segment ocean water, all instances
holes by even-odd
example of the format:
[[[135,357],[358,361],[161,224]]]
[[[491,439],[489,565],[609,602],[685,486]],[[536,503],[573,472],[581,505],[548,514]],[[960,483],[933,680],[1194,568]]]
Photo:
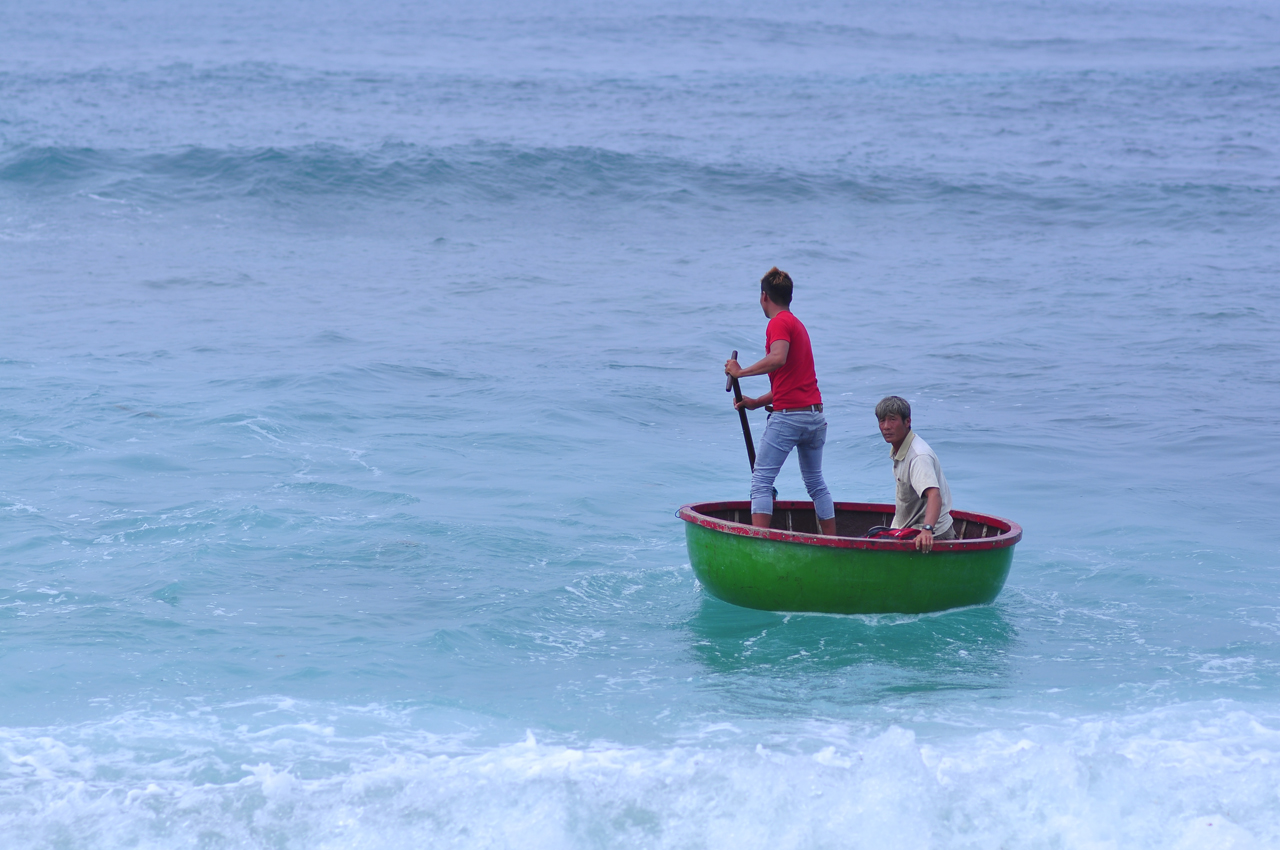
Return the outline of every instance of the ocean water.
[[[1280,13],[1262,0],[764,2],[326,2],[10,0],[0,10],[0,821],[8,848],[1255,848],[1280,845]],[[911,399],[916,429],[938,450],[959,508],[1007,516],[1025,527],[1006,589],[993,605],[924,616],[843,617],[752,612],[710,599],[692,576],[676,509],[685,502],[748,497],[748,467],[720,367],[731,350],[763,351],[757,280],[774,263],[796,278],[795,312],[810,327],[830,430],[824,470],[837,500],[892,500],[891,467],[871,410],[889,392]],[[793,461],[778,482],[782,498],[804,498]]]

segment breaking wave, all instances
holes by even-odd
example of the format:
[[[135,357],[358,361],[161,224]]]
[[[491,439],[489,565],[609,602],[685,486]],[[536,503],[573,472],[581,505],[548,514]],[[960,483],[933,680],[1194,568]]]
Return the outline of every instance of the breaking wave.
[[[174,716],[126,714],[107,721],[53,730],[0,730],[0,816],[12,847],[522,847],[767,847],[804,848],[1122,846],[1127,848],[1262,847],[1280,839],[1274,816],[1274,789],[1280,781],[1280,733],[1274,723],[1228,704],[1177,708],[1119,719],[1087,719],[927,741],[898,726],[859,733],[840,728],[782,744],[739,732],[724,746],[692,742],[657,748],[598,743],[582,746],[544,742],[529,732],[522,741],[482,749],[463,740],[386,727],[355,732],[352,725],[371,725],[373,711],[310,721],[260,702],[230,711],[273,715],[276,725],[257,726],[199,711]]]

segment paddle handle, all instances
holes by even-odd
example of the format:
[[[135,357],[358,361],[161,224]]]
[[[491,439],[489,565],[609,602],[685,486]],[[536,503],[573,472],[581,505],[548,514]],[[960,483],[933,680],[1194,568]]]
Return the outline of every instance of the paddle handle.
[[[751,435],[747,412],[744,408],[738,407],[738,412],[751,468],[754,472],[756,457],[753,439]],[[735,402],[741,402],[743,397],[737,377],[729,376],[726,385],[726,392],[733,391]],[[731,354],[731,359],[737,360],[738,353],[736,349]]]

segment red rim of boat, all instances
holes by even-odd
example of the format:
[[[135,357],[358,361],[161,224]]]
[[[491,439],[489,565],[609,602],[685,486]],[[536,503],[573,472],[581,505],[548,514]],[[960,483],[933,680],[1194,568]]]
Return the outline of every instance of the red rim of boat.
[[[900,551],[915,551],[914,540],[904,540],[834,537],[806,533],[756,528],[751,525],[722,520],[706,515],[705,511],[750,510],[750,501],[722,501],[690,504],[682,506],[677,513],[678,517],[688,522],[710,529],[740,536],[836,548]],[[1004,518],[964,511],[951,510],[953,521],[969,520],[999,529],[1001,533],[990,537],[935,542],[933,551],[970,551],[1010,547],[1020,541],[1023,529],[1017,524]],[[877,503],[835,503],[836,511],[868,512],[894,514],[894,505]],[[774,509],[812,510],[812,503],[800,501],[777,501]]]

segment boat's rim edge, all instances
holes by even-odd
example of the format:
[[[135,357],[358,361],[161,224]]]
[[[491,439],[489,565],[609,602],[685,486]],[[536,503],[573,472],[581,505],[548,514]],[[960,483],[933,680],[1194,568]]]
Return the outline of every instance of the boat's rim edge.
[[[906,540],[834,537],[816,534],[756,528],[752,525],[721,520],[707,515],[703,511],[724,510],[750,510],[750,501],[721,501],[685,504],[675,514],[683,520],[702,527],[738,536],[835,548],[860,549],[887,551],[915,551],[914,541]],[[953,519],[967,519],[1006,529],[994,537],[944,541],[935,541],[933,549],[938,552],[957,552],[995,549],[1011,547],[1022,539],[1022,527],[1009,519],[967,511],[951,510]],[[895,505],[882,503],[854,503],[842,502],[835,505],[837,510],[885,513],[894,514]],[[812,509],[812,503],[801,501],[777,501],[774,506],[784,509]]]

